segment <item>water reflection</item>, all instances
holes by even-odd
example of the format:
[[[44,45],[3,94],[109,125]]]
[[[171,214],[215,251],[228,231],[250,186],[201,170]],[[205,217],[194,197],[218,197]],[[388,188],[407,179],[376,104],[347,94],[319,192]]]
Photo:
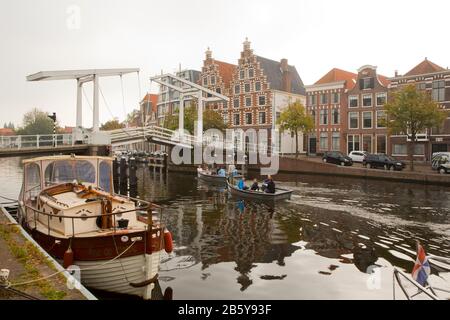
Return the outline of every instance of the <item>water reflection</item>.
[[[352,179],[339,179],[317,176],[276,176],[277,184],[295,190],[291,200],[271,206],[230,198],[224,186],[212,186],[197,180],[193,175],[170,173],[166,175],[141,167],[138,171],[138,195],[143,199],[154,201],[164,207],[164,218],[173,235],[175,246],[174,254],[163,256],[159,281],[163,290],[167,287],[173,288],[174,299],[267,299],[278,298],[282,299],[323,298],[392,299],[392,266],[397,266],[408,272],[412,269],[415,256],[415,241],[420,239],[429,254],[450,256],[450,193],[448,188],[397,183],[390,183]],[[14,197],[20,188],[18,160],[10,160],[7,178],[0,177],[0,186],[7,187],[7,194]],[[374,268],[380,268],[383,279],[381,290],[369,290],[366,282]]]

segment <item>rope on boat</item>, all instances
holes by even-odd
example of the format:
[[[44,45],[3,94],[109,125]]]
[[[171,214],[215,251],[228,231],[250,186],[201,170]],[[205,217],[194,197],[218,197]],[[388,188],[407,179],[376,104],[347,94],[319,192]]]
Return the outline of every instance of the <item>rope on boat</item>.
[[[32,280],[23,282],[16,283],[12,283],[8,282],[7,283],[5,287],[7,288],[17,286],[27,285],[33,283],[48,279],[53,277],[59,274],[65,272],[69,272],[70,274],[70,270],[65,269],[64,270],[56,272],[47,276]],[[101,264],[86,268],[78,270],[81,272],[82,271],[94,270],[112,262],[118,259],[128,251],[135,244],[137,240],[135,240],[124,251],[112,259],[105,262]]]
[[[18,201],[19,200],[10,198],[0,195],[0,198],[10,201],[13,203],[17,203]]]

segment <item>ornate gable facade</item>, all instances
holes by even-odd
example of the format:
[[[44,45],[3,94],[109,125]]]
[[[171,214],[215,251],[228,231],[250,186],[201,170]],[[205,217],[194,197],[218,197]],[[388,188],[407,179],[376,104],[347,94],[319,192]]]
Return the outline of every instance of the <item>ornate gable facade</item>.
[[[247,39],[244,43],[243,50],[238,61],[238,65],[231,80],[230,87],[230,106],[229,111],[230,127],[246,129],[253,128],[272,128],[272,94],[268,80],[256,56],[250,47],[250,43]]]

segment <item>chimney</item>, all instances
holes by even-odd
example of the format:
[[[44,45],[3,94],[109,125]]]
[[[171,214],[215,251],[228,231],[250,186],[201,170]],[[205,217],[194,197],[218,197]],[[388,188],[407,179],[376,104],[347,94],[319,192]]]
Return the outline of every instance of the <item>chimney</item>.
[[[395,70],[395,77],[398,77],[398,70]]]
[[[291,92],[292,88],[291,86],[292,78],[291,73],[289,69],[288,60],[286,59],[281,59],[280,64],[281,64],[280,68],[282,73],[282,87],[283,91],[287,92]]]

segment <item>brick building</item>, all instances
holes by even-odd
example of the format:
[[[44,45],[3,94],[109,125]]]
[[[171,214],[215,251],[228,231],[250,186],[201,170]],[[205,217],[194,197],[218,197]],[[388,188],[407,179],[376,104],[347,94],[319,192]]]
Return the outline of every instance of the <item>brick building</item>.
[[[149,125],[157,125],[158,116],[157,111],[158,100],[158,96],[157,94],[153,94],[147,93],[145,97],[141,100],[140,105],[140,111],[143,117],[144,123],[146,126]]]
[[[257,131],[275,129],[277,120],[282,110],[290,103],[298,100],[305,104],[305,91],[303,83],[295,67],[288,64],[287,58],[276,61],[255,55],[250,46],[250,42],[246,39],[237,65],[233,70],[228,88],[228,95],[230,99],[230,105],[227,109],[228,112],[223,112],[224,118],[235,132],[234,143],[242,147],[248,141],[243,132],[249,129],[253,129]],[[293,141],[289,133],[283,133],[278,142],[281,153],[295,153]],[[258,141],[259,144],[268,145],[272,143],[269,130],[268,141]],[[303,137],[299,134],[299,149],[302,150]]]
[[[404,75],[399,75],[396,73],[395,77],[391,78],[391,90],[394,91],[404,86],[412,84],[416,86],[417,89],[429,92],[434,101],[438,102],[439,104],[448,115],[446,120],[442,127],[438,128],[430,128],[418,136],[414,152],[414,155],[417,160],[430,160],[433,152],[450,151],[450,70],[442,67],[426,59],[420,63]],[[392,151],[392,155],[399,157],[407,157],[407,136],[403,135],[391,136]]]
[[[347,122],[343,134],[346,141],[346,153],[356,150],[366,151],[370,153],[385,153],[390,154],[390,144],[387,135],[387,130],[380,120],[385,118],[384,105],[388,98],[388,93],[389,81],[386,76],[377,75],[377,67],[369,65],[359,68],[355,86],[348,91],[348,107],[345,119]]]
[[[208,48],[205,59],[203,63],[202,71],[200,75],[199,84],[211,90],[226,96],[230,96],[230,87],[231,79],[236,69],[236,65],[213,59],[211,50]],[[218,112],[222,115],[224,122],[228,125],[230,120],[229,115],[229,105],[225,102],[211,102],[206,104],[206,108],[210,108]]]
[[[336,151],[347,152],[346,139],[345,135],[347,124],[347,108],[348,104],[347,95],[348,90],[352,89],[356,82],[357,75],[353,73],[335,68],[326,74],[314,84],[306,87],[307,106],[307,112],[313,116],[315,123],[315,129],[313,133],[309,134],[306,144],[306,150],[310,155],[318,154],[322,154],[326,151]]]

